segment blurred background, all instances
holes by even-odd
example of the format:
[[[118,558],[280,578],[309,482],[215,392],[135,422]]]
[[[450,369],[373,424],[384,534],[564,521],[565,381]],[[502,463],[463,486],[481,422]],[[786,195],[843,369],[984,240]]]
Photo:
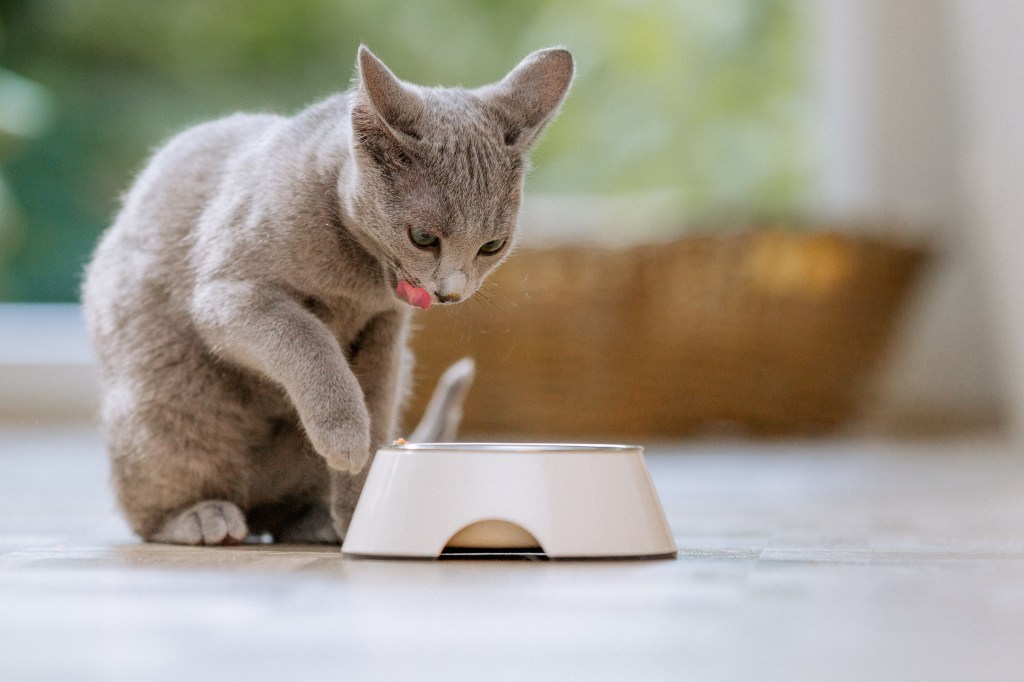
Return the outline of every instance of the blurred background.
[[[677,224],[685,216],[716,215],[725,210],[792,213],[809,176],[802,132],[806,124],[806,84],[801,72],[803,43],[792,1],[626,3],[610,0],[591,3],[583,13],[576,2],[467,1],[354,3],[335,0],[138,2],[22,0],[4,3],[2,46],[5,120],[4,133],[25,140],[19,149],[4,139],[5,214],[18,222],[5,228],[0,293],[8,301],[75,301],[82,262],[116,209],[118,197],[154,146],[188,125],[239,110],[293,112],[350,84],[357,44],[365,41],[402,77],[416,83],[477,86],[499,79],[531,50],[559,43],[571,47],[579,63],[579,79],[558,126],[553,126],[534,156],[533,193],[588,194],[656,193]]]
[[[1024,21],[1013,3],[972,5],[965,0],[648,0],[440,2],[226,1],[7,0],[0,5],[0,415],[17,420],[90,415],[95,409],[95,375],[75,302],[83,266],[124,191],[153,148],[188,125],[239,110],[295,111],[350,84],[357,45],[364,41],[402,78],[418,83],[475,86],[499,79],[529,51],[559,43],[574,51],[579,72],[566,106],[535,149],[522,216],[523,246],[477,300],[422,315],[412,423],[443,366],[464,354],[477,358],[480,376],[467,411],[467,428],[481,435],[661,438],[725,431],[755,435],[806,434],[865,427],[923,434],[959,428],[1024,432],[1024,311],[1015,295],[1015,256],[1023,256],[1014,217],[1020,207],[1012,171],[1021,167],[1019,72],[1001,51]]]

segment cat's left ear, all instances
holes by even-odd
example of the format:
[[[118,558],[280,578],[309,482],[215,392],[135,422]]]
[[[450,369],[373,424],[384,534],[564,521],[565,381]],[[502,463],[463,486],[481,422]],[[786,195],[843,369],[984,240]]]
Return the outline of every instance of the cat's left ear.
[[[532,53],[524,59],[501,81],[478,90],[478,94],[494,108],[503,120],[506,128],[504,137],[506,145],[524,151],[533,143],[546,124],[554,117],[566,96],[574,74],[574,62],[570,52],[562,48],[549,48]]]

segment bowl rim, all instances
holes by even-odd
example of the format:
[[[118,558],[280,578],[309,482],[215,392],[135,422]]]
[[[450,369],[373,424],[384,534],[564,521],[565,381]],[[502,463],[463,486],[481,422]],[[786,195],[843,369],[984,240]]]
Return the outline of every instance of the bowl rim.
[[[579,452],[610,454],[643,451],[643,447],[638,445],[614,444],[560,443],[548,443],[526,442],[522,443],[504,442],[449,442],[411,443],[395,444],[380,449],[386,450],[430,452],[467,452],[533,454],[566,454]]]

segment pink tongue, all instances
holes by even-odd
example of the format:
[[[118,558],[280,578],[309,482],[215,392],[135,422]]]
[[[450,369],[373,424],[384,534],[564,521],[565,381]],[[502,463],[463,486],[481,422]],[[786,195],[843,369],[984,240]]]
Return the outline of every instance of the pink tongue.
[[[398,296],[411,305],[425,310],[429,308],[431,301],[429,293],[423,288],[413,286],[403,279],[398,284],[396,289]]]

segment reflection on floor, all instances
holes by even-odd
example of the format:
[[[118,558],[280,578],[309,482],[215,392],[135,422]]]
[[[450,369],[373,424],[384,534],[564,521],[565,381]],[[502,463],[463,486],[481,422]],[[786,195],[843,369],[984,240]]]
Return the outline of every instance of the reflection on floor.
[[[343,559],[337,550],[309,547],[186,548],[138,544],[114,512],[100,439],[87,427],[0,428],[0,680],[374,679],[472,679],[647,680],[728,679],[971,680],[1019,679],[1024,657],[1024,456],[994,439],[907,443],[844,441],[755,444],[690,443],[649,448],[648,461],[681,550],[677,560],[644,562],[452,561],[376,561]]]

